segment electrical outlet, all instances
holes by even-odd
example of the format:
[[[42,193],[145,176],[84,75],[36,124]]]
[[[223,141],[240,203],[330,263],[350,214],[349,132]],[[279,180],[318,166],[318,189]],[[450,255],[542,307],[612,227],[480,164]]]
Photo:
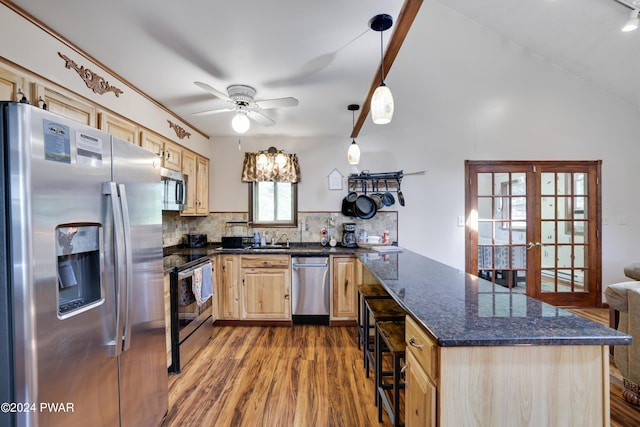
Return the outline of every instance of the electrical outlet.
[[[457,219],[457,223],[458,227],[464,227],[465,225],[464,216],[458,216]]]

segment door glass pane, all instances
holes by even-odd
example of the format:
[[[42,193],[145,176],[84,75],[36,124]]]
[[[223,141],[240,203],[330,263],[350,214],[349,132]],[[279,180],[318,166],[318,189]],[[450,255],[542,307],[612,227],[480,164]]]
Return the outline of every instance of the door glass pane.
[[[550,243],[555,243],[556,239],[556,221],[541,221],[541,244]]]
[[[518,244],[525,244],[526,242],[526,231],[522,229],[522,230],[518,228],[519,229],[516,229],[512,230],[512,238],[511,243]]]
[[[510,267],[509,256],[509,246],[497,246],[495,249],[495,269],[507,269]]]
[[[508,244],[510,241],[510,231],[509,227],[510,223],[506,222],[500,222],[496,224],[495,235],[495,244]]]
[[[493,219],[493,210],[492,206],[493,202],[493,198],[489,197],[478,197],[478,219],[483,220],[488,220]]]
[[[522,269],[526,268],[526,248],[523,246],[513,246],[512,249],[513,254],[512,257],[512,267]]]
[[[478,246],[478,269],[491,269],[493,264],[492,259],[492,253],[493,247],[485,245]]]
[[[555,197],[541,197],[541,219],[555,219],[556,215],[555,214]]]
[[[586,257],[585,246],[581,245],[575,245],[574,248],[574,262],[573,266],[576,268],[583,268],[587,266],[587,261]]]
[[[572,243],[573,241],[573,236],[570,228],[571,226],[571,222],[569,221],[564,221],[562,222],[558,222],[560,231],[558,234],[558,238],[557,243]]]
[[[560,268],[570,268],[572,265],[572,246],[568,245],[557,246],[557,266]]]
[[[544,195],[555,194],[555,173],[541,173],[541,194]]]
[[[555,270],[541,270],[541,292],[555,292]]]
[[[557,173],[557,195],[571,195],[571,173]]]
[[[552,245],[541,246],[543,247],[541,251],[542,255],[541,264],[542,268],[555,268],[555,247]]]
[[[557,285],[557,292],[572,292],[573,290],[572,285],[573,281],[572,270],[561,270],[563,269],[557,271],[557,276],[558,280]]]
[[[495,178],[494,188],[493,195],[510,195],[510,189],[508,184],[509,182],[509,173],[496,173],[494,178]]]
[[[588,194],[587,190],[587,186],[586,175],[588,174],[582,173],[574,173],[574,189],[573,194],[576,195],[586,195]]]
[[[477,190],[478,196],[489,196],[493,194],[492,187],[492,183],[493,173],[477,173],[477,180],[478,186]]]
[[[479,243],[484,244],[493,242],[493,238],[492,234],[493,224],[492,222],[483,221],[478,223],[478,239]]]
[[[557,219],[572,219],[571,205],[572,197],[557,197]]]

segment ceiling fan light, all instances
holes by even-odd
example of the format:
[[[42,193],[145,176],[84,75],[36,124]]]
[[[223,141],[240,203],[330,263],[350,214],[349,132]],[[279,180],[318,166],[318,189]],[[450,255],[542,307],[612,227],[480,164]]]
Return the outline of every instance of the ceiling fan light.
[[[233,118],[231,123],[232,127],[236,132],[241,134],[245,133],[249,130],[250,126],[250,121],[245,112],[238,112]]]
[[[627,32],[632,31],[637,29],[640,23],[638,16],[640,12],[640,10],[636,9],[634,9],[631,13],[629,18],[626,22],[621,30],[624,32]]]
[[[356,142],[354,138],[352,142],[349,146],[348,153],[348,160],[349,164],[354,165],[358,164],[360,160],[360,151],[359,147]]]
[[[373,122],[376,124],[386,124],[392,121],[394,110],[394,103],[392,94],[389,88],[382,83],[373,93],[371,101],[371,110]]]

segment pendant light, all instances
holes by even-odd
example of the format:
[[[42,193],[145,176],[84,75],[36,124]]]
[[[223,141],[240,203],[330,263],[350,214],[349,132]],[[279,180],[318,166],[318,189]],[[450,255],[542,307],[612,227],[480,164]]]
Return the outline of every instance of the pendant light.
[[[384,81],[384,69],[383,40],[383,32],[391,27],[393,22],[392,17],[387,14],[380,14],[375,16],[370,20],[369,25],[372,30],[380,32],[381,62],[381,85],[375,90],[371,100],[371,113],[374,124],[387,124],[392,120],[394,109],[394,104],[392,94],[390,90],[386,85]]]
[[[360,149],[353,137],[352,142],[349,146],[348,153],[347,152],[348,160],[349,164],[354,165],[358,164],[360,160]],[[359,104],[348,104],[348,110],[352,112],[352,130],[355,126],[355,111],[359,110]]]

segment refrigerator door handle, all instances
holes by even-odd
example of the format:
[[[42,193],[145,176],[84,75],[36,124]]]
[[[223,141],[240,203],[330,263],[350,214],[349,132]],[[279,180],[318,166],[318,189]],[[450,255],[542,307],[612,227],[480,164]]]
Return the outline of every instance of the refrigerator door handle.
[[[113,340],[108,343],[109,355],[115,357],[120,355],[122,351],[123,309],[123,304],[121,304],[122,296],[125,290],[125,277],[126,271],[122,268],[124,261],[125,254],[123,222],[117,186],[115,182],[103,182],[103,195],[109,196],[111,203],[111,207],[113,218],[114,236],[115,286],[116,302],[115,331]]]
[[[125,300],[123,303],[125,316],[124,323],[124,330],[122,351],[126,351],[130,348],[131,334],[131,315],[130,302],[132,298],[133,280],[133,266],[131,232],[130,219],[126,191],[126,186],[123,184],[118,184],[118,188],[120,197],[120,204],[122,212],[123,230],[124,238],[126,271],[125,290]]]

